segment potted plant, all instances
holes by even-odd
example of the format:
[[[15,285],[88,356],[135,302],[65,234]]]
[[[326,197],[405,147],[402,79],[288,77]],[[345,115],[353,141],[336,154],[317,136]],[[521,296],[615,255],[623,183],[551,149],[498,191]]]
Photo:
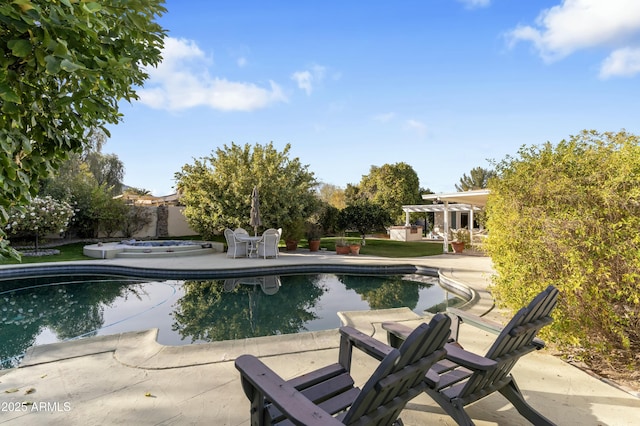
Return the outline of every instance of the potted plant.
[[[462,228],[457,230],[451,231],[452,238],[451,245],[455,253],[462,253],[465,248],[469,247],[471,242],[470,239],[470,234],[469,230],[465,228]]]
[[[335,245],[337,254],[349,254],[351,250],[350,245],[348,241],[346,241],[344,237],[339,237],[336,241]]]
[[[320,246],[320,242],[322,233],[322,228],[319,224],[308,222],[306,228],[306,236],[309,246],[310,251],[314,252],[319,250]]]
[[[350,243],[349,242],[350,253],[354,255],[359,255],[361,244],[355,241],[354,241]]]
[[[283,238],[285,241],[286,251],[293,251],[297,250],[298,243],[304,232],[304,222],[300,217],[299,219],[294,219],[289,222],[283,226]]]

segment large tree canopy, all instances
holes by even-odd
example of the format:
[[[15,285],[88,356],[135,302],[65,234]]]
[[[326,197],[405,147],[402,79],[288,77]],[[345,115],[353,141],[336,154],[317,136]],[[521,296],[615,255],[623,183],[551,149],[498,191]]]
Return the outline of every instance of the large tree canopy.
[[[355,193],[358,199],[366,199],[381,206],[388,211],[394,220],[404,222],[404,215],[402,211],[402,205],[409,204],[418,204],[421,202],[419,181],[418,175],[411,166],[403,162],[394,164],[385,164],[382,166],[372,166],[368,175],[363,176],[361,181]],[[352,191],[347,191],[347,199],[350,193],[353,198]],[[347,200],[347,205],[356,200]]]
[[[587,357],[619,356],[638,367],[638,358],[633,356],[640,352],[640,208],[640,138],[625,132],[600,134],[594,131],[585,131],[567,141],[520,149],[518,157],[505,159],[497,168],[498,178],[491,181],[491,192],[487,206],[489,237],[485,245],[496,269],[494,296],[515,311],[551,283],[561,290],[561,296],[554,322],[547,332],[553,333],[552,339],[566,349],[579,348],[575,354]]]
[[[219,148],[210,156],[195,160],[194,164],[183,165],[181,172],[176,173],[177,188],[181,194],[181,200],[186,206],[184,213],[191,227],[207,239],[224,228],[249,227],[252,189],[255,185],[259,191],[261,220],[263,228],[282,227],[284,232],[295,224],[310,216],[319,202],[314,192],[317,183],[312,172],[296,158],[289,158],[290,145],[286,145],[282,152],[277,151],[271,143],[264,145],[257,144],[252,147],[248,144],[241,146],[233,143]]]
[[[35,193],[37,180],[48,175],[71,152],[79,152],[93,129],[101,129],[106,132],[105,124],[119,122],[118,102],[122,99],[129,100],[136,99],[134,87],[142,85],[147,76],[144,67],[156,65],[161,59],[160,55],[165,32],[154,20],[166,11],[161,0],[106,0],[98,2],[82,0],[16,0],[1,2],[0,10],[0,220],[6,220],[7,209],[13,205],[26,204]],[[0,232],[0,255],[7,252],[6,242]]]
[[[352,229],[356,229],[360,234],[363,245],[365,242],[366,234],[375,231],[381,230],[393,223],[388,211],[379,205],[368,200],[359,200],[347,206],[339,212],[337,220],[337,225],[341,230]]]

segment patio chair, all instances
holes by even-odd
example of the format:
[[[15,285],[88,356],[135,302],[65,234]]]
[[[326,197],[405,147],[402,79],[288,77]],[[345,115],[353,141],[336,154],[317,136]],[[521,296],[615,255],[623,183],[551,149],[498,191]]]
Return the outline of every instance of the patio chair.
[[[554,425],[551,421],[543,416],[527,403],[510,372],[521,356],[544,347],[544,343],[535,337],[539,330],[552,322],[551,313],[557,302],[558,291],[554,286],[550,286],[532,300],[528,306],[521,309],[504,328],[497,324],[456,309],[448,309],[447,314],[454,317],[453,328],[456,342],[459,322],[465,322],[491,332],[495,332],[498,336],[484,357],[466,351],[455,343],[446,345],[447,355],[445,360],[436,364],[425,377],[425,381],[428,385],[426,392],[460,425],[470,425],[474,424],[463,408],[468,405],[498,391],[510,401],[521,415],[535,425]],[[398,346],[411,329],[396,323],[383,323],[382,327],[387,330],[390,346]]]
[[[305,425],[381,425],[402,424],[398,417],[408,401],[427,388],[423,378],[427,370],[445,355],[444,345],[450,334],[450,318],[438,313],[429,324],[422,324],[411,333],[399,349],[395,349],[350,327],[340,327],[341,336],[338,363],[327,366],[288,381],[282,379],[253,355],[241,355],[235,362],[236,367],[241,373],[241,380],[244,392],[251,402],[251,425],[274,424],[286,419],[288,424]],[[361,389],[354,386],[354,381],[350,374],[353,346],[378,359],[382,360],[372,375]]]
[[[247,242],[239,241],[236,237],[235,233],[230,229],[225,229],[224,234],[228,247],[227,253],[227,257],[231,257],[235,258],[239,255],[246,258],[248,251],[248,246]]]
[[[236,234],[242,234],[249,235],[247,231],[243,228],[239,227],[240,228],[236,228],[233,232]]]
[[[266,259],[268,257],[278,257],[279,253],[278,245],[280,240],[280,236],[277,230],[273,229],[268,229],[263,232],[262,237],[257,243],[257,255]]]

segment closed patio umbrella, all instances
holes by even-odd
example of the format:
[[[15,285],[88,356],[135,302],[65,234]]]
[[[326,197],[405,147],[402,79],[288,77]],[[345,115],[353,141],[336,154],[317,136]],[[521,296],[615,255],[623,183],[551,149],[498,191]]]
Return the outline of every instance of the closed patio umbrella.
[[[258,191],[257,187],[254,186],[252,194],[251,205],[250,224],[254,229],[254,235],[257,236],[257,230],[258,226],[262,225],[260,214],[260,208]]]

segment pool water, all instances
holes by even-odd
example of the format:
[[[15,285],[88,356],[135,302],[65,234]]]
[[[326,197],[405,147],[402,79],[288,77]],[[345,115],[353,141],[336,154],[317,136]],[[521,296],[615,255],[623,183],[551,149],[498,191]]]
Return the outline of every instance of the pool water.
[[[419,315],[428,310],[433,312],[462,303],[461,299],[441,288],[436,278],[421,276],[308,274],[204,280],[160,280],[99,276],[71,276],[43,277],[0,281],[0,368],[15,367],[29,346],[58,342],[92,336],[159,328],[158,342],[165,345],[179,345],[330,329],[340,327],[337,311],[382,309],[407,306]]]

